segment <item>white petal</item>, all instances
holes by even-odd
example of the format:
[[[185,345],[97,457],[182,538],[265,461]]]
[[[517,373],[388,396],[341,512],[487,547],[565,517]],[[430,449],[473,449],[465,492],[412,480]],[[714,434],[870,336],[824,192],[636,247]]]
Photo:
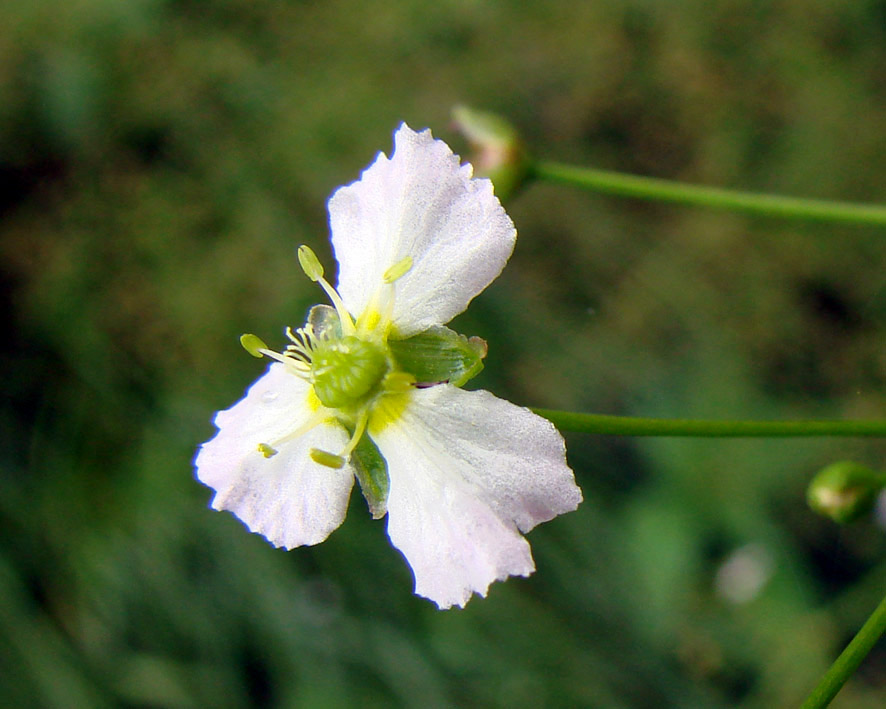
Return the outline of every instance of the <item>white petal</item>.
[[[469,392],[446,385],[415,391],[401,412],[383,399],[370,425],[370,432],[387,462],[389,471],[388,532],[393,544],[401,550],[414,571],[416,593],[431,599],[444,609],[453,605],[463,606],[474,592],[484,596],[491,582],[513,575],[529,575],[535,569],[529,547],[520,532],[577,507],[583,497],[565,460],[564,441],[551,423],[527,410],[482,391]]]
[[[466,308],[469,302],[498,276],[512,252],[516,235],[514,225],[493,193],[492,184],[488,179],[472,179],[472,166],[462,164],[443,141],[433,139],[429,129],[417,134],[403,123],[395,135],[395,150],[390,160],[381,152],[359,181],[337,190],[328,203],[333,246],[339,265],[338,289],[350,313],[360,316],[382,285],[384,272],[408,256],[414,260],[411,270],[395,282],[394,327],[404,337],[446,322]]]
[[[273,444],[306,424],[313,413],[308,403],[309,385],[277,362],[248,391],[244,398],[229,409],[217,413],[215,423],[220,430],[215,437],[201,446],[195,460],[198,479],[216,490],[211,507],[232,511],[251,531],[264,535],[273,545],[289,548],[320,543],[344,520],[355,471],[350,465],[338,470],[316,464],[309,456],[311,447],[334,452],[343,448],[348,438],[346,430],[339,424],[328,421],[291,440],[274,445],[278,453],[267,459],[258,449],[259,444]]]

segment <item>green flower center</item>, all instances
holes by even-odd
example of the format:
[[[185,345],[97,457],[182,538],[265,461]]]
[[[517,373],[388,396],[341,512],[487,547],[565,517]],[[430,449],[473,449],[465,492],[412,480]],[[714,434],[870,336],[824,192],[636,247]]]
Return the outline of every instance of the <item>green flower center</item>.
[[[311,447],[309,456],[317,463],[332,468],[343,468],[363,439],[376,398],[384,394],[399,394],[411,391],[416,382],[415,375],[402,371],[392,371],[395,361],[387,344],[393,293],[378,291],[357,323],[346,308],[339,293],[325,280],[323,267],[311,249],[303,245],[298,249],[298,258],[306,275],[321,286],[332,302],[332,306],[318,305],[311,309],[306,323],[302,328],[285,330],[290,342],[283,353],[274,352],[257,336],[250,334],[241,335],[241,344],[253,357],[267,356],[285,365],[289,371],[310,383],[317,398],[324,407],[336,411],[335,416],[352,435],[339,455]],[[321,416],[315,416],[303,426],[275,441],[258,443],[258,451],[267,458],[273,457],[281,443],[301,435],[328,418],[327,412],[318,412]],[[387,288],[411,269],[412,259],[407,256],[385,271],[382,288]],[[384,506],[377,500],[369,504],[376,512]],[[377,468],[375,464],[368,464],[366,454],[362,465]]]
[[[340,339],[319,342],[312,353],[310,368],[310,376],[316,396],[325,407],[337,409],[350,408],[361,403],[369,395],[374,392],[388,371],[389,366],[385,351],[378,345],[361,339],[355,336],[346,336]]]

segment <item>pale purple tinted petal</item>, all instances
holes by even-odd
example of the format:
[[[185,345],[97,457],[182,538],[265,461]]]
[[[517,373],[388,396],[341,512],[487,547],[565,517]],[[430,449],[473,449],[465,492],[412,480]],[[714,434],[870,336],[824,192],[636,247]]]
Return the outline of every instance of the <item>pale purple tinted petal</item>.
[[[250,388],[244,398],[229,409],[219,412],[214,420],[220,431],[213,439],[202,445],[195,460],[198,479],[215,490],[212,507],[232,511],[251,531],[264,535],[273,545],[288,548],[319,543],[340,525],[345,515],[354,475],[351,465],[337,470],[316,464],[310,457],[309,450],[313,447],[333,452],[342,449],[349,436],[339,423],[326,421],[300,436],[275,446],[277,454],[267,459],[258,449],[259,443],[271,444],[304,425],[313,413],[308,403],[309,385],[280,364],[272,364],[267,373]]]
[[[470,301],[499,275],[513,249],[517,231],[495,196],[489,179],[471,179],[471,165],[462,165],[444,142],[433,139],[429,130],[416,133],[403,123],[395,135],[395,151],[390,159],[381,153],[357,182],[339,189],[328,202],[333,245],[339,265],[338,288],[350,313],[359,317],[383,283],[383,273],[409,255],[413,261],[412,269],[396,282],[393,315],[394,329],[403,337],[446,322],[465,309]]]
[[[446,385],[415,391],[404,409],[398,413],[394,405],[380,404],[379,424],[369,428],[389,466],[388,533],[394,545],[401,550],[414,571],[417,593],[435,601],[440,607],[463,606],[474,592],[485,595],[491,582],[513,575],[528,575],[535,569],[528,545],[520,532],[575,508],[583,498],[566,463],[563,439],[549,421],[483,391],[469,392]]]

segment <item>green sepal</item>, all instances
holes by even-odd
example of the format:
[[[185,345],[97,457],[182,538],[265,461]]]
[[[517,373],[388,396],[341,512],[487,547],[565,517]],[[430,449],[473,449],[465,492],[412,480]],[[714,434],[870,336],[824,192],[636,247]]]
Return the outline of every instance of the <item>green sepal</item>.
[[[387,509],[387,501],[389,490],[389,479],[386,462],[376,446],[369,436],[365,432],[351,455],[351,461],[354,465],[357,478],[373,519],[379,519],[385,516]]]
[[[485,341],[477,337],[468,338],[444,326],[434,326],[414,336],[401,340],[389,340],[387,344],[399,369],[413,375],[419,384],[430,384],[447,382],[460,387],[483,370],[483,359],[487,352],[487,346]]]

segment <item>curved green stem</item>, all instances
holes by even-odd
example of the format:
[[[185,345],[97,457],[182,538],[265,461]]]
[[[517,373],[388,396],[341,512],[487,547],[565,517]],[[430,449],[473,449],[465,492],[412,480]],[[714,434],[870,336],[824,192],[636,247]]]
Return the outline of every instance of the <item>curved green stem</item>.
[[[672,419],[629,417],[571,412],[535,408],[535,412],[551,421],[561,431],[608,435],[706,437],[815,437],[832,436],[855,437],[886,437],[886,420],[805,420],[783,421]]]
[[[622,196],[741,211],[777,217],[862,224],[886,225],[886,206],[799,198],[686,184],[670,180],[632,175],[599,169],[578,167],[551,162],[539,161],[530,166],[530,175],[534,178]]]
[[[834,662],[802,705],[802,709],[817,709],[828,706],[848,679],[855,671],[870,651],[886,629],[886,598],[884,598],[853,639]]]

